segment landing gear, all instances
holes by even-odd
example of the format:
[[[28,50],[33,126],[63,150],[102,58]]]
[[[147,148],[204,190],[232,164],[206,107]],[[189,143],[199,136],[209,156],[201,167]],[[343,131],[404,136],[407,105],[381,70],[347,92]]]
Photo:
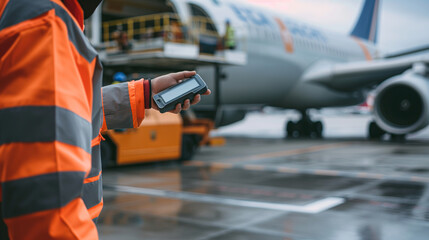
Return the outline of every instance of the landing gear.
[[[306,110],[302,111],[301,112],[301,118],[300,120],[296,122],[292,121],[288,121],[286,125],[286,132],[287,138],[322,138],[323,126],[322,122],[320,121],[313,122],[308,115]]]
[[[379,140],[387,133],[382,129],[381,129],[375,121],[371,121],[368,128],[368,135],[369,139],[374,140]]]
[[[195,153],[198,149],[199,145],[199,143],[201,140],[200,136],[199,136],[195,134],[184,134],[182,140],[182,144],[181,155],[179,159],[179,162],[182,162],[187,160],[191,160]]]
[[[371,121],[368,128],[368,136],[370,140],[382,140],[385,135],[390,135],[390,140],[393,142],[402,142],[406,139],[406,135],[404,134],[395,134],[384,131],[386,130],[381,129],[379,125],[374,121]]]
[[[390,140],[393,142],[404,142],[406,139],[406,135],[404,134],[391,134],[391,136]]]

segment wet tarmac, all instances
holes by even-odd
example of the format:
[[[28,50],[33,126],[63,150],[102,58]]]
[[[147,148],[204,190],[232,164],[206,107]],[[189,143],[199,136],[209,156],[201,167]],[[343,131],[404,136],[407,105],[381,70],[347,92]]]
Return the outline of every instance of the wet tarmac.
[[[104,209],[99,219],[98,226],[101,240],[115,239],[126,240],[130,239],[239,240],[385,240],[429,240],[429,141],[424,134],[400,143],[386,141],[378,142],[367,141],[362,137],[332,136],[322,140],[286,140],[276,137],[253,137],[227,135],[227,145],[220,147],[203,147],[192,160],[181,164],[173,162],[122,167],[104,171]]]

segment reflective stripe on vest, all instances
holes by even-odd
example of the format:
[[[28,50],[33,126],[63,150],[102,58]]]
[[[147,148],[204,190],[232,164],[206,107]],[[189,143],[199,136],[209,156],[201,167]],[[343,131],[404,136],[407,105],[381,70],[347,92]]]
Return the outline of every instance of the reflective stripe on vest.
[[[74,113],[66,109],[55,106],[25,106],[2,109],[0,109],[0,125],[2,126],[0,129],[0,145],[15,142],[49,142],[58,141],[82,148],[87,152],[90,153],[90,142],[91,124],[86,120]],[[26,123],[30,120],[38,123],[38,127],[34,129],[34,126]],[[70,134],[71,128],[74,132],[74,134]]]
[[[82,188],[82,181],[85,175],[85,172],[56,172],[27,178],[4,182],[2,184],[2,188],[3,194],[9,196],[2,201],[8,208],[3,209],[3,217],[8,218],[15,217],[40,211],[45,210],[63,207],[78,196],[72,193],[80,192],[78,190]]]

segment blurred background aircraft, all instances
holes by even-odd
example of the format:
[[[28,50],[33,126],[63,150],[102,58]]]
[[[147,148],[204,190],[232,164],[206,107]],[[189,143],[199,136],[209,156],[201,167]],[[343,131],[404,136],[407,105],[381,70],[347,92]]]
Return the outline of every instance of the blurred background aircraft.
[[[248,110],[268,106],[298,110],[301,114],[300,121],[288,121],[285,127],[285,134],[289,137],[322,137],[323,126],[320,121],[313,122],[308,113],[308,109],[356,105],[364,102],[369,92],[374,91],[374,121],[369,124],[368,133],[371,138],[380,138],[387,133],[394,138],[403,139],[407,134],[419,131],[429,124],[429,116],[428,55],[416,55],[428,49],[422,45],[425,34],[417,28],[419,20],[410,24],[410,19],[407,15],[399,14],[395,22],[380,24],[380,13],[384,7],[379,0],[351,1],[304,1],[299,4],[295,1],[266,1],[194,0],[144,1],[132,0],[123,2],[112,0],[106,0],[103,6],[103,19],[114,20],[125,17],[148,16],[165,12],[177,13],[177,19],[171,22],[171,36],[183,39],[188,31],[183,31],[184,35],[175,34],[177,26],[188,29],[200,29],[204,21],[203,33],[198,35],[200,56],[210,55],[218,56],[221,48],[223,56],[228,56],[235,66],[223,66],[217,69],[211,66],[201,67],[197,69],[210,86],[218,86],[217,93],[211,98],[205,98],[194,110],[198,115],[213,118],[218,126],[226,125],[242,119]],[[405,35],[412,36],[405,39],[414,39],[411,45],[405,46],[393,41],[386,45],[384,54],[377,48],[391,39],[404,39]],[[399,37],[378,34],[383,26],[394,26]],[[404,4],[394,0],[389,6],[395,10],[384,11],[387,17]],[[130,31],[130,26],[137,26],[128,21],[128,36],[134,39],[137,31]],[[424,14],[420,4],[413,17],[417,19]],[[225,40],[229,35],[233,35],[233,41],[227,44]],[[199,24],[195,24],[195,18],[205,18]],[[427,18],[422,17],[421,23],[428,22]],[[217,85],[216,77],[223,80]],[[106,29],[118,23],[112,22]],[[266,5],[276,10],[259,6]],[[248,2],[254,2],[260,5],[253,5]],[[104,30],[104,35],[110,31]],[[223,39],[220,45],[218,39]],[[180,52],[179,47],[174,50]]]
[[[394,138],[402,138],[407,134],[418,131],[428,125],[428,110],[427,73],[425,66],[428,57],[409,57],[414,51],[382,56],[377,46],[379,24],[380,0],[368,0],[354,6],[359,9],[357,20],[350,15],[345,18],[354,19],[355,23],[348,35],[330,32],[309,25],[289,17],[255,7],[230,3],[231,12],[223,21],[231,20],[237,29],[248,27],[246,32],[248,61],[245,67],[226,67],[222,69],[226,79],[222,83],[222,102],[228,106],[223,109],[226,116],[221,124],[229,123],[239,118],[237,109],[241,108],[243,114],[248,106],[239,105],[259,104],[298,110],[302,116],[298,122],[288,121],[286,127],[286,135],[291,137],[314,136],[318,137],[322,135],[323,127],[321,121],[313,122],[307,113],[307,109],[355,105],[364,102],[369,92],[375,88],[374,115],[375,121],[370,123],[368,130],[370,138],[381,138],[386,132]],[[344,15],[344,4],[338,4],[336,9],[333,4],[317,3],[312,8],[318,11],[313,17],[320,19],[333,19],[336,12]],[[262,2],[258,4],[274,6],[278,10],[287,8],[288,4],[292,6],[290,12],[293,12],[293,1],[276,2],[272,1]],[[274,37],[270,36],[270,31],[274,32]],[[199,70],[204,76],[204,68]],[[424,46],[421,51],[427,50]],[[207,78],[212,75],[207,73]]]

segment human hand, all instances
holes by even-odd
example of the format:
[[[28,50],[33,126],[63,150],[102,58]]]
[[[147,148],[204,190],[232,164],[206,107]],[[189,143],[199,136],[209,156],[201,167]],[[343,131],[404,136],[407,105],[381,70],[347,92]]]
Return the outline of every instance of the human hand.
[[[151,79],[152,91],[152,96],[162,91],[167,88],[177,84],[186,79],[192,77],[197,73],[194,71],[181,71],[183,72],[172,73],[158,77],[152,80]],[[186,99],[183,105],[177,104],[175,109],[169,112],[177,114],[182,110],[186,110],[190,108],[190,106],[196,104],[200,102],[201,98],[200,94],[197,94],[192,101]],[[151,98],[152,104],[152,109],[160,110],[156,103]],[[211,91],[209,89],[201,95],[207,95],[211,94]]]

